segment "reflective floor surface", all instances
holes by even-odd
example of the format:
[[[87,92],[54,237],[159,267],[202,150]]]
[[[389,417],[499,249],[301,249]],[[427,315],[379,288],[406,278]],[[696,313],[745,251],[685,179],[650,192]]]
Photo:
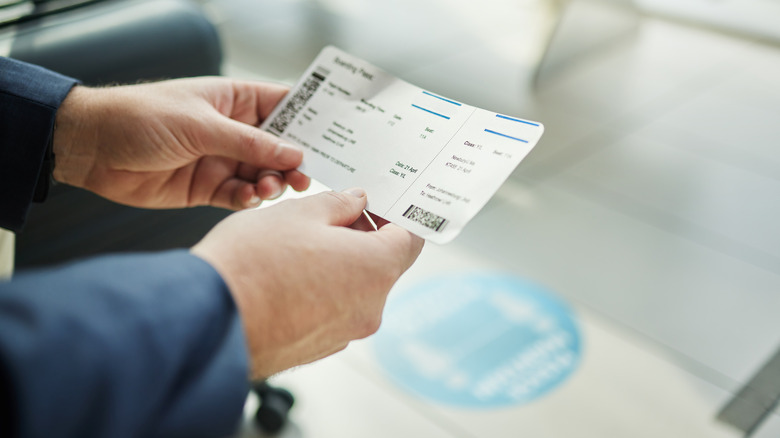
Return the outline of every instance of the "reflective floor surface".
[[[541,142],[458,239],[446,246],[427,245],[419,261],[395,287],[390,302],[419,291],[425,281],[464,273],[507,274],[537,284],[572,309],[582,342],[576,369],[562,383],[534,399],[499,407],[453,406],[402,385],[382,361],[376,339],[360,340],[335,357],[279,375],[273,381],[290,389],[299,400],[281,436],[564,437],[740,437],[747,430],[716,418],[737,394],[758,405],[739,414],[755,437],[780,437],[780,413],[772,405],[772,385],[753,388],[765,398],[751,399],[744,391],[780,347],[780,154],[780,58],[777,46],[659,18],[620,17],[622,27],[581,26],[582,18],[542,1],[450,2],[427,0],[391,2],[216,0],[205,3],[208,11],[219,24],[227,52],[227,74],[293,83],[324,44],[335,44],[419,86],[466,103],[543,122],[547,131]],[[573,47],[600,31],[605,34],[584,53],[570,53],[552,64],[550,52]],[[572,27],[554,34],[563,38],[547,48],[554,28],[565,19]],[[419,307],[420,318],[427,319],[434,308]],[[522,348],[517,339],[507,341],[506,348]],[[260,433],[247,426],[244,437]]]

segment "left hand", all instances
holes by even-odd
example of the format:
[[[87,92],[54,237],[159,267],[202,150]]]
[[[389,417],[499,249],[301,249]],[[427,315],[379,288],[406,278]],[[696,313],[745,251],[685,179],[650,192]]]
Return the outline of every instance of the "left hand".
[[[217,77],[175,80],[146,84],[105,88],[74,87],[58,110],[54,138],[55,167],[54,176],[56,180],[87,189],[114,201],[134,206],[150,208],[170,208],[209,205],[236,210],[258,205],[261,200],[276,198],[289,185],[298,191],[308,189],[310,178],[295,170],[302,162],[302,151],[257,128],[287,92],[287,87],[266,83],[237,81]]]

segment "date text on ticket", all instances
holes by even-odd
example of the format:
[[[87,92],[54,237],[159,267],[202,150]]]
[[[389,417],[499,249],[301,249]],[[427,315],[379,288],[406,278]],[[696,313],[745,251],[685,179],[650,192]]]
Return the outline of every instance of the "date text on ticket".
[[[422,89],[399,79],[364,61],[333,47],[325,47],[298,82],[260,127],[304,148],[304,161],[299,170],[335,190],[361,186],[368,194],[368,210],[430,241],[444,243],[452,240],[489,200],[541,137],[544,127],[540,123],[479,109]]]

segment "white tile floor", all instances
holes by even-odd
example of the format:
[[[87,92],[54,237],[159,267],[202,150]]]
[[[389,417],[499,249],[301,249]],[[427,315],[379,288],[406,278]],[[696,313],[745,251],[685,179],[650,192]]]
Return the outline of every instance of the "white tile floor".
[[[533,88],[530,81],[552,24],[551,10],[544,1],[489,2],[480,16],[470,3],[427,0],[388,2],[223,0],[208,2],[209,13],[219,20],[228,55],[228,74],[293,83],[322,45],[335,44],[425,88],[481,107],[543,121],[548,129],[540,144],[460,237],[446,247],[428,245],[419,261],[397,285],[396,295],[437,273],[460,271],[508,272],[544,285],[567,301],[577,313],[586,345],[582,363],[573,377],[551,394],[532,403],[493,410],[456,409],[407,394],[381,372],[369,340],[358,342],[339,355],[280,375],[275,381],[294,391],[298,401],[283,437],[487,436],[600,437],[736,437],[742,435],[715,420],[718,411],[780,346],[780,188],[780,51],[774,46],[647,17],[633,35],[573,63]],[[780,414],[776,409],[755,433],[757,437],[780,437]]]

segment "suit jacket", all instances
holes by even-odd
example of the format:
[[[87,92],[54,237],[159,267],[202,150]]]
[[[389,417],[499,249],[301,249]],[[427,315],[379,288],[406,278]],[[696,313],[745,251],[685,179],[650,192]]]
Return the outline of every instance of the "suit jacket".
[[[183,250],[151,254],[122,255],[103,257],[54,268],[22,273],[9,282],[0,282],[0,437],[177,437],[224,436],[236,429],[248,388],[248,363],[245,342],[238,314],[227,287],[216,271],[207,263]],[[76,81],[43,69],[0,57],[0,226],[18,231],[31,202],[53,126],[56,110]]]

